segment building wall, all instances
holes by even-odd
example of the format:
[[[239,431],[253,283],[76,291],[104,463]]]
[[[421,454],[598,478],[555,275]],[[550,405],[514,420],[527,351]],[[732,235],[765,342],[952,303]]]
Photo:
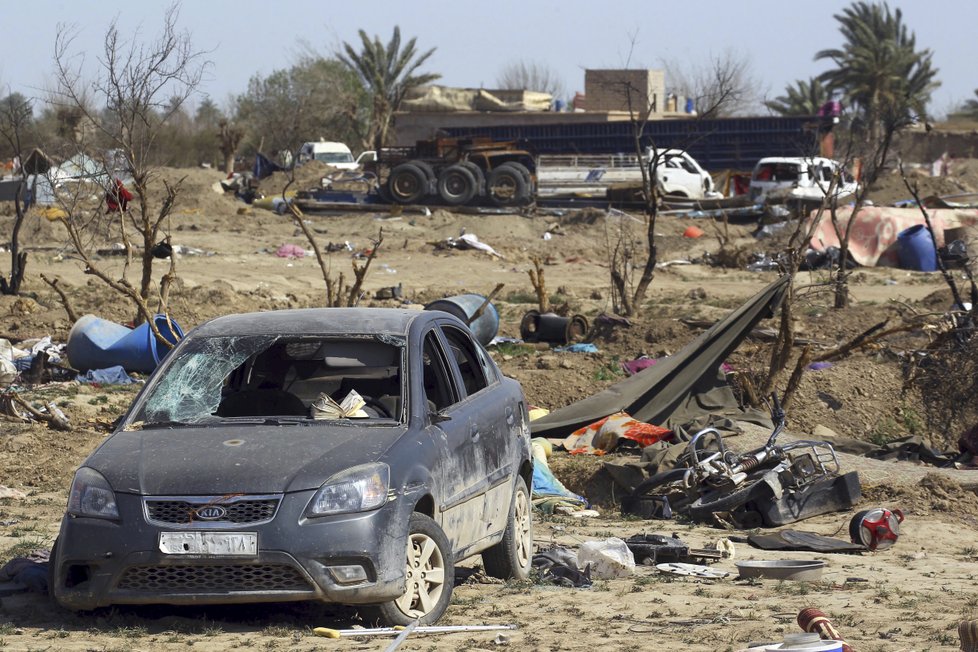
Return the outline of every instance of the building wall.
[[[587,111],[628,111],[630,99],[632,109],[644,117],[647,109],[651,107],[649,113],[660,114],[664,112],[666,99],[664,71],[650,69],[630,70],[585,70],[585,107]]]

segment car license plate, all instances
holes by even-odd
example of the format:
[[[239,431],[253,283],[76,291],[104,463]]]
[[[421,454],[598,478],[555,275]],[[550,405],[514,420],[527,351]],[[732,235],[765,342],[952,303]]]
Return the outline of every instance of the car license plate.
[[[183,532],[160,532],[159,545],[160,551],[165,554],[182,555],[227,556],[256,556],[258,552],[258,536],[256,532],[248,533]]]

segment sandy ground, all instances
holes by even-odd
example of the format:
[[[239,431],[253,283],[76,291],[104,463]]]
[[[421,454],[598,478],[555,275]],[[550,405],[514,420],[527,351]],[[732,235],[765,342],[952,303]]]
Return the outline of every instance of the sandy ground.
[[[599,581],[589,590],[548,587],[534,583],[481,584],[478,573],[459,584],[443,624],[517,624],[508,637],[510,647],[534,650],[738,650],[751,641],[774,641],[798,629],[793,620],[800,608],[816,606],[831,614],[859,651],[956,650],[958,619],[975,616],[978,498],[957,488],[919,487],[919,473],[867,488],[867,505],[904,506],[908,514],[903,536],[892,550],[859,556],[829,555],[823,582],[738,581],[732,560],[717,565],[735,574],[717,582],[673,578],[641,566],[631,578]],[[536,304],[527,275],[533,256],[544,258],[547,285],[555,304],[592,318],[609,307],[607,244],[621,226],[641,230],[630,218],[606,218],[603,214],[459,216],[438,210],[431,215],[306,216],[320,244],[349,242],[354,250],[366,249],[382,227],[384,242],[365,285],[367,305],[395,305],[371,298],[377,289],[401,284],[405,297],[420,304],[449,294],[487,291],[505,282],[497,302],[503,335],[517,336],[520,317]],[[68,614],[35,595],[0,597],[0,650],[381,649],[387,644],[376,639],[328,640],[311,635],[316,626],[347,627],[358,623],[355,611],[310,605],[220,608],[117,608],[86,614]],[[315,258],[283,259],[273,253],[282,244],[308,245],[292,221],[213,193],[214,172],[189,171],[184,201],[169,226],[173,243],[203,251],[177,258],[178,282],[171,301],[172,313],[185,329],[229,312],[322,305],[323,283]],[[675,352],[701,331],[679,319],[717,320],[773,279],[773,275],[695,265],[675,265],[657,272],[643,316],[588,355],[519,349],[493,353],[505,372],[522,382],[530,403],[556,408],[586,396],[622,378],[619,362],[643,354],[659,356]],[[50,383],[25,393],[32,400],[55,400],[76,426],[69,434],[7,421],[0,430],[0,483],[28,493],[27,499],[0,499],[0,563],[32,548],[49,548],[62,514],[72,471],[107,434],[109,425],[127,406],[135,390]],[[912,393],[903,392],[900,363],[878,354],[852,356],[825,370],[807,374],[789,416],[792,432],[807,433],[820,424],[862,440],[907,433],[911,420],[894,416],[921,409]],[[61,279],[75,310],[125,322],[132,309],[88,274],[65,248],[60,225],[35,218],[25,228],[24,240],[31,250],[24,298],[0,297],[0,336],[16,341],[48,335],[63,341],[71,325],[57,296],[39,278],[38,273]],[[858,270],[852,277],[853,308],[843,314],[830,310],[831,296],[812,290],[799,308],[798,334],[828,346],[844,341],[885,318],[897,318],[909,306],[919,311],[946,309],[950,296],[937,276],[883,268]],[[721,530],[684,524],[624,520],[605,508],[597,519],[539,518],[535,531],[538,545],[567,544],[644,532],[675,533],[695,547],[728,535]],[[699,241],[681,237],[689,221],[663,217],[659,224],[659,260],[696,259],[719,246],[711,228]],[[498,648],[494,634],[455,634],[408,639],[402,650],[449,650]],[[440,251],[430,244],[464,232],[475,233],[503,255],[495,258],[475,251]],[[764,365],[769,344],[748,339],[731,358],[731,364],[746,371]],[[836,514],[806,521],[797,528],[843,536],[851,514]],[[752,225],[730,225],[734,245],[761,252],[769,245],[751,238]],[[767,553],[738,545],[737,558],[811,558],[809,553]],[[332,255],[333,270],[349,272],[350,252]],[[119,275],[123,258],[105,255],[97,263]],[[922,429],[917,433],[942,444],[955,434]],[[96,247],[111,247],[114,237],[109,229]],[[798,279],[808,285],[824,280],[818,273]],[[919,342],[901,340],[891,349],[912,348]]]

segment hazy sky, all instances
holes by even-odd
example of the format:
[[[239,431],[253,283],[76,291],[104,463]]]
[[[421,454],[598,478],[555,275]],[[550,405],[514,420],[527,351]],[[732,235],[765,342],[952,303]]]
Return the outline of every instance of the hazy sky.
[[[443,74],[442,84],[492,88],[503,66],[514,61],[540,62],[557,73],[569,94],[583,89],[585,68],[661,67],[663,59],[701,65],[730,47],[750,59],[761,92],[771,97],[781,94],[787,82],[821,73],[828,64],[812,60],[816,50],[842,45],[834,15],[851,3],[840,0],[799,1],[615,0],[399,0],[264,0],[187,0],[181,4],[180,25],[190,31],[198,48],[209,50],[213,64],[202,90],[224,107],[231,95],[243,92],[250,77],[289,66],[307,47],[328,55],[344,41],[356,42],[358,28],[387,40],[394,25],[400,25],[403,36],[417,36],[419,49],[438,48],[424,70]],[[55,36],[58,23],[77,26],[76,50],[85,52],[90,60],[98,55],[105,29],[115,16],[125,31],[138,30],[147,37],[155,35],[168,2],[153,0],[35,0],[4,4],[4,55],[0,56],[0,86],[34,96],[50,80]],[[930,112],[939,115],[972,95],[978,84],[978,0],[905,0],[889,4],[903,9],[905,21],[916,34],[918,47],[931,48],[942,85],[933,96]]]

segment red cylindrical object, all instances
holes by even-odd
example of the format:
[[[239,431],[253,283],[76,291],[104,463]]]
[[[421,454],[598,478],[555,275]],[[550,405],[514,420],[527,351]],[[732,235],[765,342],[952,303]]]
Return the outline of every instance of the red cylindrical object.
[[[836,640],[842,642],[842,648],[843,652],[854,652],[853,648],[848,645],[825,613],[818,609],[814,608],[805,608],[798,614],[797,621],[803,631],[811,633],[817,633],[822,639],[829,640]]]

